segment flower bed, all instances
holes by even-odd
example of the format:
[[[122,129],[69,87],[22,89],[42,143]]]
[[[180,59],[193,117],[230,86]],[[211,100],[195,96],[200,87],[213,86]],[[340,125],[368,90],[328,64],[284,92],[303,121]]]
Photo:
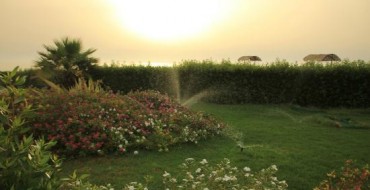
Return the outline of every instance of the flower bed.
[[[33,131],[36,136],[43,136],[49,140],[56,140],[58,144],[54,147],[57,153],[72,155],[101,154],[111,152],[124,153],[128,151],[133,151],[137,149],[155,149],[159,151],[168,151],[169,146],[174,144],[187,142],[196,143],[202,139],[219,134],[225,126],[213,118],[202,113],[192,111],[182,106],[165,95],[152,91],[134,92],[127,95],[121,95],[102,91],[98,92],[93,92],[85,90],[56,91],[44,90],[41,96],[33,93],[28,97],[33,104],[39,106],[36,112],[37,116],[32,120]]]

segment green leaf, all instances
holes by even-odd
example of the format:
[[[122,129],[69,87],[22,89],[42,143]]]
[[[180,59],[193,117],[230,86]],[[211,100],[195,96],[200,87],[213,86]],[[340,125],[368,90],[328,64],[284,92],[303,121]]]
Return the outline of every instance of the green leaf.
[[[11,72],[10,74],[11,76],[15,76],[18,71],[19,67],[20,66],[16,66]]]
[[[23,77],[17,77],[14,84],[17,86],[23,85],[25,82],[27,77],[25,76],[21,76]]]
[[[8,117],[4,116],[6,115],[1,114],[0,117],[0,121],[3,125],[4,124],[8,123]]]
[[[21,97],[18,97],[15,99],[13,103],[16,104],[21,103],[19,102],[24,102],[26,98],[23,96],[19,96]]]

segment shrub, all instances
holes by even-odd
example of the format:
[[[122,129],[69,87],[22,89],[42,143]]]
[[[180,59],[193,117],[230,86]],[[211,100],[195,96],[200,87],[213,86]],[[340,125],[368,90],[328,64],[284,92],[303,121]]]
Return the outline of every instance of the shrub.
[[[370,89],[367,87],[370,82],[370,62],[366,62],[361,60],[353,61],[346,60],[341,62],[331,64],[311,63],[306,63],[302,65],[294,64],[278,60],[270,64],[261,65],[249,63],[241,64],[233,64],[229,62],[223,62],[220,64],[216,62],[208,60],[203,61],[187,60],[173,67],[127,66],[120,67],[116,66],[93,67],[89,72],[94,80],[102,80],[105,87],[116,92],[128,93],[132,91],[145,90],[155,90],[169,95],[178,99],[186,100],[200,94],[204,95],[202,100],[215,103],[231,103],[235,104],[246,103],[268,103],[272,104],[287,103],[291,103],[306,106],[329,107],[370,107]],[[38,87],[44,86],[36,79],[32,79],[27,85]],[[34,70],[24,71],[30,75],[34,75],[37,71]]]
[[[249,167],[245,167],[241,170],[236,167],[231,166],[230,161],[226,158],[221,162],[215,166],[209,165],[206,159],[198,162],[191,158],[187,158],[181,166],[183,174],[176,178],[172,177],[170,173],[165,172],[163,175],[163,182],[167,188],[172,189],[221,189],[257,189],[255,190],[264,189],[286,189],[288,186],[285,181],[279,181],[275,175],[278,169],[275,165],[269,167],[258,172],[252,172]]]
[[[58,141],[54,149],[59,153],[72,155],[101,154],[109,152],[123,153],[127,151],[132,151],[140,148],[151,149],[155,149],[159,151],[167,151],[170,146],[177,143],[186,142],[196,143],[200,140],[218,134],[225,126],[209,116],[202,113],[193,112],[166,96],[154,91],[134,92],[127,95],[121,95],[99,90],[89,90],[88,86],[80,85],[68,91],[57,91],[43,90],[44,97],[34,93],[29,94],[30,100],[40,106],[36,112],[37,115],[32,122],[34,134],[40,137],[43,136],[49,140]]]
[[[187,60],[178,65],[171,68],[157,67],[131,66],[119,67],[97,67],[92,74],[93,78],[97,80],[100,79],[114,91],[121,91],[125,93],[138,90],[155,90],[175,96],[180,97],[185,100],[201,93],[211,92],[204,97],[203,100],[215,103],[231,103],[235,104],[246,103],[268,103],[272,104],[287,103],[292,103],[306,106],[329,107],[370,107],[370,92],[368,85],[370,82],[370,64],[360,60],[351,62],[347,60],[337,63],[329,64],[309,63],[300,65],[278,60],[270,64],[260,65],[248,63],[244,64],[232,64],[229,62],[224,62],[220,64],[209,60],[201,61]]]
[[[0,77],[2,84],[0,93],[2,98],[0,101],[0,162],[0,189],[28,189],[32,187],[32,189],[56,189],[60,184],[55,175],[58,171],[60,167],[60,161],[56,156],[51,154],[49,150],[55,143],[54,141],[46,142],[43,140],[35,140],[32,135],[27,135],[26,133],[29,129],[26,124],[25,120],[32,112],[31,105],[28,105],[23,90],[17,88],[25,82],[25,77],[16,77],[18,68],[16,68],[11,72],[3,74]]]
[[[242,170],[232,166],[229,160],[226,158],[218,164],[214,165],[209,164],[206,159],[198,161],[192,158],[187,158],[180,166],[182,172],[176,177],[165,171],[162,177],[163,184],[165,189],[180,190],[188,190],[192,189],[205,190],[230,190],[228,189],[237,190],[249,189],[262,190],[268,189],[281,190],[287,189],[288,185],[284,180],[280,181],[275,175],[278,170],[275,164],[258,172],[252,172],[249,167],[244,167]],[[110,184],[98,186],[85,181],[86,175],[78,177],[75,173],[65,179],[63,188],[68,189],[86,189],[103,190],[114,189]],[[125,190],[151,190],[150,183],[153,176],[145,176],[145,183],[139,182],[131,182],[125,185],[122,189]]]
[[[342,167],[340,172],[333,171],[327,174],[327,179],[321,182],[319,186],[313,189],[318,190],[326,190],[347,189],[359,190],[362,189],[370,189],[370,182],[369,180],[370,174],[368,165],[367,165],[360,169],[355,166],[353,161],[348,159],[345,163],[344,167]]]

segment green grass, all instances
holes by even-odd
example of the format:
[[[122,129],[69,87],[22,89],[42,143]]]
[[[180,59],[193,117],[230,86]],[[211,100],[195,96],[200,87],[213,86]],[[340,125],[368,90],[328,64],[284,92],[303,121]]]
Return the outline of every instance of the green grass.
[[[284,105],[280,106],[270,105],[220,105],[200,103],[192,105],[192,109],[209,113],[229,124],[233,131],[243,134],[242,140],[246,148],[242,151],[237,146],[236,141],[228,137],[217,137],[201,142],[197,145],[187,144],[171,147],[170,152],[162,153],[151,151],[144,151],[140,150],[138,155],[131,154],[124,156],[109,156],[89,158],[82,158],[71,160],[66,160],[63,165],[63,175],[69,174],[75,169],[80,173],[90,173],[90,180],[94,183],[103,184],[110,183],[119,188],[131,181],[144,181],[143,176],[148,175],[154,176],[153,186],[157,189],[164,189],[161,185],[161,177],[165,170],[173,174],[179,171],[178,167],[185,159],[190,157],[198,159],[206,158],[210,163],[218,163],[224,158],[229,158],[232,164],[239,167],[249,166],[255,171],[276,164],[279,169],[277,175],[280,180],[286,180],[289,185],[289,189],[311,189],[320,183],[325,178],[327,173],[342,166],[347,159],[355,159],[360,166],[370,162],[370,110],[344,109],[334,109],[326,110]]]

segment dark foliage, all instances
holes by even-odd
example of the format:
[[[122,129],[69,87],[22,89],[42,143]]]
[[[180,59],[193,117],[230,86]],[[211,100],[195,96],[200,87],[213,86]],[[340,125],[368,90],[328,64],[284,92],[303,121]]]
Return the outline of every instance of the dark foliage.
[[[173,67],[155,67],[135,66],[113,67],[98,67],[90,71],[93,78],[97,80],[102,80],[104,85],[115,91],[119,91],[125,94],[131,91],[152,89],[165,93],[171,96],[185,100],[199,94],[203,94],[202,100],[215,103],[232,103],[236,104],[245,103],[255,103],[270,104],[291,103],[305,106],[328,107],[370,107],[370,63],[360,61],[344,61],[327,65],[316,63],[307,63],[303,65],[295,65],[282,61],[278,61],[269,65],[245,64],[232,64],[228,62],[217,64],[211,61],[184,61],[181,65]]]

